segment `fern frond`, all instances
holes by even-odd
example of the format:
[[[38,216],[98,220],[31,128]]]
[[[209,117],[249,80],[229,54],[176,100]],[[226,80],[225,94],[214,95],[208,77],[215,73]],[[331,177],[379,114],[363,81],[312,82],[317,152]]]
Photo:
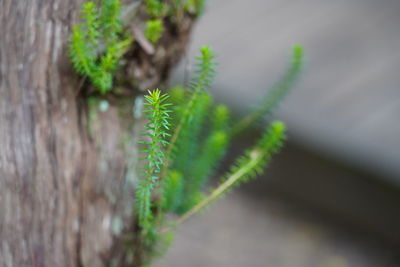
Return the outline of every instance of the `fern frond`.
[[[171,112],[168,108],[170,104],[164,102],[168,99],[168,94],[161,94],[160,90],[157,89],[153,91],[149,91],[149,94],[145,96],[145,105],[144,116],[148,121],[145,125],[145,131],[143,135],[147,140],[141,142],[145,147],[141,151],[145,157],[141,159],[147,162],[143,167],[144,172],[140,175],[143,177],[139,179],[139,183],[136,190],[137,212],[140,225],[145,228],[148,226],[148,223],[152,217],[151,210],[151,198],[152,192],[159,178],[160,169],[165,157],[163,149],[168,143],[165,139],[170,135],[166,132],[169,128],[169,113]]]
[[[197,203],[198,199],[196,196],[197,193],[201,191],[208,181],[215,168],[225,153],[228,142],[228,133],[221,131],[215,131],[208,137],[201,149],[200,155],[193,160],[195,163],[192,168],[193,168],[191,175],[187,177],[187,187],[185,192],[186,194],[186,200],[180,212],[185,212]]]
[[[167,11],[168,11],[168,7],[167,4],[161,1],[157,0],[145,0],[146,8],[147,13],[153,18],[159,18],[165,16]]]
[[[120,19],[121,9],[121,5],[120,0],[103,0],[102,5],[100,9],[91,1],[84,3],[82,7],[82,17],[83,23],[78,26],[74,25],[69,48],[69,53],[75,70],[80,74],[88,77],[95,87],[103,94],[112,89],[113,73],[118,67],[118,63],[123,55],[127,50],[132,41],[132,37],[126,37],[122,36],[122,23]]]
[[[196,75],[193,78],[190,83],[190,87],[194,92],[202,89],[206,89],[211,87],[214,78],[216,74],[216,69],[217,64],[214,60],[215,58],[215,54],[209,46],[202,46],[200,49],[201,55],[196,58],[198,62],[196,65],[197,69],[195,71]]]
[[[120,0],[103,0],[102,3],[99,23],[102,31],[102,36],[104,36],[106,46],[115,42],[118,40],[118,36],[122,31],[121,10],[121,5]]]
[[[176,127],[176,125],[178,125],[184,112],[188,97],[189,96],[190,98],[190,94],[188,94],[188,90],[181,86],[175,86],[169,90],[169,94],[170,96],[169,100],[172,105],[173,111],[174,111],[174,115],[172,119],[172,123],[174,130]]]
[[[274,108],[278,105],[295,83],[300,75],[303,65],[303,59],[304,51],[302,46],[297,45],[293,47],[291,64],[286,74],[282,78],[265,97],[259,107],[243,119],[236,124],[233,129],[233,136],[240,134],[244,130],[263,117],[270,114]]]
[[[100,35],[99,28],[99,21],[98,12],[96,6],[93,1],[89,1],[85,3],[84,2],[82,9],[82,17],[85,23],[81,26],[83,26],[86,32],[88,52],[93,54],[93,57],[96,53],[98,48],[98,39]]]
[[[111,73],[104,71],[101,67],[96,66],[95,71],[91,73],[90,77],[94,86],[100,90],[98,91],[102,94],[104,94],[108,92],[112,87],[112,77]]]
[[[196,73],[197,75],[192,79],[191,86],[193,90],[192,94],[187,104],[184,108],[179,122],[176,126],[175,130],[170,141],[170,144],[167,151],[167,164],[165,165],[163,173],[165,173],[169,166],[171,162],[170,157],[171,157],[171,153],[175,148],[175,144],[183,128],[189,119],[193,117],[194,112],[193,108],[197,102],[201,91],[211,86],[211,84],[216,72],[215,69],[216,63],[214,60],[215,56],[212,50],[208,46],[204,46],[200,48],[201,56],[197,57],[198,61]]]
[[[154,44],[158,42],[158,41],[161,37],[164,30],[164,26],[162,20],[158,19],[153,19],[155,20],[149,20],[146,22],[145,35],[146,39],[147,39],[152,43]]]
[[[256,145],[251,149],[245,152],[245,155],[239,158],[236,162],[231,168],[229,172],[224,179],[226,181],[230,179],[239,173],[241,174],[231,185],[236,185],[247,181],[252,178],[256,177],[258,175],[262,174],[266,166],[271,158],[273,154],[277,153],[282,146],[285,138],[285,124],[279,121],[274,121],[271,125],[263,135]]]
[[[183,177],[181,173],[175,170],[171,170],[168,175],[165,180],[164,178],[163,195],[162,206],[165,211],[174,211],[179,207],[182,202],[183,194]]]
[[[90,51],[86,45],[85,35],[80,26],[74,26],[73,28],[69,46],[69,54],[74,68],[79,74],[87,76],[91,75],[95,67],[94,62],[93,54],[88,52]]]
[[[184,87],[180,86],[175,86],[170,89],[169,88],[170,102],[175,106],[181,106],[186,100],[186,95],[187,91]]]
[[[202,14],[204,10],[205,6],[205,0],[186,0],[186,1],[184,4],[184,10],[187,12],[197,16]]]
[[[272,123],[270,127],[256,145],[251,149],[245,152],[245,155],[239,158],[224,178],[222,183],[209,195],[178,219],[177,224],[181,223],[189,218],[189,217],[198,212],[231,189],[239,184],[247,181],[262,173],[274,153],[278,152],[283,143],[284,138],[285,126],[282,122],[278,121]]]
[[[212,99],[210,95],[205,92],[201,92],[198,96],[196,103],[193,106],[191,111],[192,115],[190,119],[186,121],[186,122],[182,127],[179,139],[176,142],[172,157],[174,165],[172,164],[173,168],[178,170],[186,177],[189,175],[193,165],[197,164],[193,159],[198,153],[198,148],[200,144],[200,138],[203,132],[205,122],[209,115],[209,111],[211,107],[212,103]],[[174,113],[179,116],[176,112]]]
[[[116,41],[110,44],[107,48],[105,54],[101,57],[100,62],[100,68],[105,72],[111,72],[115,71],[118,65],[119,60],[120,60],[127,50],[132,41],[132,38],[127,38],[122,40]]]
[[[192,111],[194,116],[183,125],[180,137],[177,141],[171,157],[172,161],[171,167],[181,172],[185,178],[184,183],[184,191],[182,204],[186,207],[187,201],[190,197],[190,192],[194,192],[189,190],[193,181],[193,171],[198,163],[196,159],[200,155],[206,133],[205,131],[207,119],[209,118],[212,101],[211,96],[203,91],[199,96],[197,102],[194,106]],[[182,212],[181,208],[178,209]]]
[[[190,141],[196,145],[193,149],[194,152],[185,163],[189,166],[188,170],[185,174],[185,199],[184,204],[179,211],[179,213],[185,212],[198,202],[199,198],[195,196],[203,190],[211,176],[223,157],[229,144],[228,124],[229,118],[229,112],[226,106],[222,105],[218,105],[211,115],[211,121],[210,119],[211,126],[208,133],[203,133],[205,136],[203,143],[195,139]]]
[[[223,131],[228,131],[229,123],[229,117],[230,119],[229,113],[229,109],[224,105],[220,104],[216,106],[212,116],[211,127],[211,132],[220,130]]]

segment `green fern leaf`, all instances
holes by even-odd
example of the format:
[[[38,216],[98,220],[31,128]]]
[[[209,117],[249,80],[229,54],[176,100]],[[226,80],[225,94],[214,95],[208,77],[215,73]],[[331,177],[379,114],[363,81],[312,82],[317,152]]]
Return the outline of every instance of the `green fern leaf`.
[[[149,91],[149,94],[145,96],[145,109],[144,111],[145,117],[148,121],[145,125],[145,131],[142,136],[148,138],[140,143],[146,147],[141,151],[144,156],[142,159],[146,164],[142,166],[144,171],[141,175],[142,177],[139,181],[136,191],[137,212],[140,225],[145,228],[149,228],[149,222],[152,218],[151,209],[151,200],[152,192],[159,179],[160,168],[164,161],[164,154],[163,149],[168,143],[165,139],[170,135],[166,132],[169,128],[169,113],[171,112],[168,108],[170,104],[164,102],[168,99],[168,94],[161,94],[160,90],[157,89],[153,91]]]
[[[300,75],[303,65],[303,59],[304,51],[302,46],[297,45],[293,47],[293,51],[291,64],[286,74],[282,78],[265,97],[259,107],[235,125],[233,129],[233,136],[240,134],[244,130],[263,117],[270,114],[275,107],[281,102],[288,92],[293,86],[297,80]]]
[[[186,1],[184,4],[184,10],[187,12],[197,16],[202,14],[204,10],[205,6],[205,0],[186,0]]]
[[[285,137],[285,126],[280,120],[272,123],[269,129],[265,132],[263,136],[253,148],[245,152],[245,155],[239,158],[224,178],[221,184],[206,197],[187,212],[177,220],[177,224],[181,223],[189,218],[189,217],[198,212],[218,198],[234,187],[253,178],[262,173],[269,162],[273,154],[279,151]]]
[[[164,26],[162,20],[158,19],[153,19],[155,20],[148,20],[146,23],[145,33],[145,37],[152,43],[154,44],[158,42],[158,41],[161,37],[164,30]]]
[[[175,151],[175,143],[180,135],[182,130],[185,126],[188,120],[192,119],[194,115],[194,107],[198,101],[201,92],[210,87],[216,72],[214,67],[217,65],[214,61],[215,56],[212,50],[208,46],[204,46],[200,48],[201,56],[197,57],[198,61],[196,73],[197,75],[192,79],[191,83],[191,87],[193,91],[191,96],[187,103],[182,110],[179,123],[176,125],[175,130],[170,141],[170,145],[167,153],[168,159],[165,168],[166,169],[168,168],[171,161],[171,152]]]
[[[168,5],[165,3],[161,1],[157,0],[145,0],[147,13],[153,18],[160,18],[165,16],[168,10]]]
[[[181,173],[175,170],[171,170],[173,171],[170,171],[168,176],[164,179],[163,194],[163,202],[162,206],[165,211],[176,211],[181,204],[183,199],[183,177]]]
[[[119,0],[103,0],[102,3],[100,19],[99,23],[102,30],[102,36],[104,37],[106,46],[112,44],[118,40],[118,36],[122,31],[121,10],[121,4]]]
[[[113,82],[113,73],[117,68],[120,60],[131,44],[132,38],[122,36],[122,23],[120,19],[121,9],[120,0],[103,0],[102,5],[100,9],[91,1],[84,3],[82,7],[82,15],[83,23],[78,26],[74,25],[69,48],[69,53],[74,67],[77,72],[82,75],[88,77],[95,87],[103,94],[111,90]]]
[[[82,75],[89,76],[91,75],[95,67],[94,63],[94,59],[92,53],[87,52],[90,50],[86,46],[85,35],[80,26],[74,26],[72,34],[70,41],[69,50],[69,54],[73,65],[76,71]]]
[[[193,160],[194,161],[192,173],[188,178],[186,182],[187,183],[186,194],[186,200],[183,206],[179,211],[181,213],[186,211],[198,203],[199,199],[197,196],[204,188],[218,163],[225,153],[228,142],[228,136],[226,132],[220,131],[216,131],[211,134],[207,139],[202,148],[200,152],[200,155]]]
[[[277,153],[282,146],[285,138],[285,124],[279,121],[274,121],[271,125],[265,132],[262,137],[255,146],[251,149],[246,151],[244,156],[240,157],[232,167],[224,179],[226,181],[231,179],[231,183],[228,189],[235,185],[248,181],[250,179],[255,177],[263,172],[266,166],[269,162],[273,154]],[[236,177],[233,180],[232,177]]]
[[[99,28],[99,24],[98,19],[99,21],[98,12],[96,6],[93,1],[89,1],[85,3],[84,2],[82,9],[82,18],[84,19],[84,23],[82,26],[85,30],[86,32],[88,53],[92,53],[94,58],[96,54],[98,47],[98,39],[100,36]]]

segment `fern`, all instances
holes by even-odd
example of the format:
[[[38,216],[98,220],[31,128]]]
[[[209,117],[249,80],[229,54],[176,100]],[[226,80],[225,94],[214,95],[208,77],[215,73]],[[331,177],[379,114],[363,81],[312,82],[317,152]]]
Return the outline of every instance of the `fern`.
[[[168,10],[168,8],[167,4],[161,1],[157,0],[145,0],[146,8],[148,14],[153,18],[159,18],[165,16]]]
[[[184,4],[184,10],[189,13],[196,15],[200,15],[203,13],[205,6],[205,0],[186,0],[186,1]]]
[[[197,192],[201,192],[204,188],[214,169],[217,165],[224,154],[228,143],[228,136],[226,132],[220,131],[216,131],[211,133],[202,147],[202,150],[200,151],[200,155],[193,160],[195,162],[192,173],[188,178],[188,183],[186,192],[187,196],[185,205],[183,206],[182,211],[186,211],[194,205],[197,204],[198,198],[196,195]]]
[[[239,158],[231,168],[227,175],[223,178],[223,182],[209,195],[196,205],[190,210],[177,220],[178,225],[189,218],[189,217],[198,212],[218,198],[225,194],[225,193],[241,183],[245,182],[263,173],[265,167],[269,162],[273,154],[279,150],[283,143],[284,138],[285,126],[282,122],[277,121],[272,123],[270,128],[265,132],[263,136],[253,148],[245,152],[245,155]]]
[[[161,37],[164,30],[163,22],[159,19],[154,19],[156,20],[148,20],[146,23],[145,33],[145,37],[152,43],[154,44],[158,42],[158,41]]]
[[[204,46],[200,48],[201,56],[197,57],[198,62],[196,71],[195,71],[197,75],[193,78],[190,84],[190,88],[192,89],[192,94],[188,103],[184,108],[179,122],[176,127],[170,142],[170,145],[168,151],[168,157],[175,145],[175,143],[180,134],[182,129],[186,123],[193,115],[192,111],[195,104],[198,100],[201,91],[206,89],[210,87],[213,79],[216,73],[215,68],[217,64],[214,60],[215,56],[212,50],[208,46]],[[168,161],[165,170],[169,167]]]
[[[201,55],[197,57],[198,63],[196,64],[197,68],[195,71],[196,75],[192,80],[190,84],[191,89],[195,92],[204,89],[210,88],[212,84],[214,78],[216,74],[215,68],[218,64],[214,61],[215,59],[215,54],[209,46],[202,46],[200,49]]]
[[[240,183],[245,182],[254,177],[263,173],[264,169],[274,153],[278,152],[282,145],[285,138],[285,123],[278,121],[274,121],[271,125],[265,132],[261,138],[255,146],[251,149],[246,151],[244,156],[240,157],[236,162],[231,168],[229,173],[226,175],[225,182],[231,179],[232,186]],[[236,175],[237,177],[234,179],[231,177]],[[230,189],[230,187],[226,189]]]
[[[211,127],[211,132],[215,131],[219,131],[219,130],[228,132],[229,128],[229,118],[230,120],[229,113],[229,109],[224,105],[220,104],[218,105],[217,105],[212,116]]]
[[[118,36],[122,31],[122,23],[120,18],[121,14],[121,5],[120,1],[112,0],[103,0],[101,8],[101,12],[100,19],[99,23],[103,33],[104,38],[104,42],[108,45],[114,43],[118,41]]]
[[[93,71],[95,67],[94,61],[94,57],[92,54],[92,50],[87,49],[86,46],[85,34],[81,26],[74,26],[70,44],[69,48],[69,52],[74,69],[80,74],[86,76],[91,76]]]
[[[120,19],[121,9],[121,5],[119,0],[102,0],[100,11],[92,1],[84,3],[82,7],[82,20],[84,21],[81,25],[75,26],[74,25],[69,47],[69,52],[71,60],[76,71],[80,74],[88,78],[99,91],[103,94],[111,90],[113,81],[113,73],[117,68],[121,58],[128,48],[133,38],[122,36],[122,23]]]
[[[245,151],[244,155],[238,158],[216,188],[209,193],[208,181],[214,174],[232,142],[233,138],[271,112],[284,97],[297,79],[303,66],[303,49],[299,45],[293,48],[292,61],[288,71],[266,96],[258,108],[232,127],[228,108],[223,105],[216,105],[208,91],[211,87],[216,74],[215,53],[207,46],[202,46],[197,60],[194,77],[190,81],[188,88],[178,87],[171,91],[171,97],[157,89],[144,96],[145,102],[144,117],[147,121],[144,128],[140,162],[141,171],[135,194],[135,210],[137,218],[137,226],[141,233],[137,235],[138,246],[143,252],[141,262],[148,263],[151,255],[162,253],[172,240],[172,233],[164,233],[168,212],[181,216],[172,224],[177,225],[201,210],[233,188],[263,173],[271,158],[281,147],[285,138],[285,125],[278,121],[272,123],[253,147]],[[121,19],[121,0],[99,0],[100,6],[91,1],[83,4],[81,14],[82,23],[73,27],[69,48],[69,53],[74,69],[81,75],[87,78],[102,95],[108,92],[113,88],[114,73],[121,64],[121,59],[133,41],[124,31]],[[156,44],[164,33],[164,23],[178,23],[185,15],[196,16],[203,12],[205,0],[143,0],[148,17],[144,32],[145,36],[151,43]],[[175,116],[170,117],[173,109]]]
[[[262,116],[269,113],[283,97],[296,79],[302,64],[302,51],[300,47],[295,48],[292,65],[289,71],[275,89],[268,94],[261,107],[233,128],[230,122],[229,109],[223,105],[214,106],[212,97],[208,92],[215,75],[215,55],[209,47],[202,47],[194,78],[190,81],[189,90],[182,87],[176,87],[171,90],[169,98],[158,90],[149,93],[145,98],[147,102],[145,116],[148,121],[145,130],[145,137],[149,139],[143,143],[146,147],[141,151],[144,155],[144,171],[136,192],[137,212],[139,218],[138,222],[143,234],[145,249],[148,253],[153,255],[165,249],[167,242],[162,241],[165,234],[194,214],[198,212],[235,187],[251,179],[264,172],[273,155],[279,151],[285,138],[285,125],[279,121],[273,121],[253,147],[245,151],[244,155],[238,158],[221,180],[219,185],[210,194],[207,185],[227,151],[235,134],[247,128]],[[173,213],[180,216],[175,222],[166,226],[166,213]],[[174,116],[169,120],[170,109],[174,111]]]
[[[173,129],[172,134],[176,131],[176,127],[180,124],[183,114],[185,113],[186,107],[188,103],[188,99],[190,99],[192,95],[192,92],[188,90],[188,89],[181,86],[175,86],[169,90],[170,100],[172,107],[174,111],[174,115],[172,119]]]
[[[191,111],[192,115],[190,119],[183,125],[181,131],[180,136],[175,145],[174,153],[172,157],[175,163],[171,166],[177,169],[187,176],[188,172],[191,168],[190,164],[194,160],[189,160],[195,156],[200,140],[204,124],[208,116],[209,109],[211,108],[212,102],[211,96],[208,94],[203,92],[199,94],[198,98]]]
[[[185,188],[183,197],[184,201],[182,202],[186,207],[187,200],[193,191],[190,190],[191,184],[194,183],[194,179],[196,179],[193,175],[194,168],[198,163],[196,160],[200,152],[201,147],[203,147],[203,143],[204,135],[208,134],[204,130],[207,121],[209,117],[209,111],[212,106],[212,101],[211,96],[207,93],[201,92],[191,112],[192,114],[191,118],[183,125],[180,137],[177,141],[175,146],[175,150],[172,157],[173,161],[172,167],[181,172],[185,178],[184,184]],[[184,207],[179,207],[180,212],[184,212]]]
[[[166,211],[174,211],[178,209],[182,202],[183,196],[183,177],[181,173],[175,170],[172,170],[169,174],[164,180],[163,195],[162,204],[162,208]]]
[[[211,114],[211,119],[209,123],[211,127],[208,132],[203,133],[204,137],[202,143],[195,139],[190,142],[198,145],[193,148],[193,154],[185,164],[189,165],[189,172],[186,173],[185,186],[186,188],[184,205],[180,208],[180,213],[186,211],[198,202],[199,198],[197,193],[205,189],[206,184],[223,157],[229,144],[229,135],[228,128],[229,116],[228,109],[222,105],[218,105]]]
[[[98,46],[98,39],[100,35],[99,28],[99,20],[97,8],[93,2],[89,1],[89,2],[84,3],[82,9],[82,17],[85,22],[84,22],[82,26],[86,30],[87,40],[87,45],[90,50],[93,54],[95,54]]]
[[[242,131],[250,126],[261,118],[271,113],[274,108],[279,104],[293,86],[297,80],[300,75],[303,65],[303,47],[296,44],[293,48],[291,64],[286,74],[282,78],[274,87],[264,98],[262,102],[256,110],[251,113],[235,125],[233,129],[233,136],[239,135]]]
[[[143,167],[144,171],[137,187],[136,192],[137,212],[139,220],[139,224],[143,227],[147,228],[149,222],[152,217],[151,210],[151,200],[152,192],[159,178],[160,170],[165,158],[163,149],[168,143],[165,139],[170,135],[166,132],[169,128],[169,114],[171,111],[167,108],[170,104],[165,102],[169,96],[165,94],[161,94],[160,90],[157,89],[153,91],[149,91],[149,94],[145,96],[146,103],[145,104],[146,107],[144,111],[145,117],[148,121],[145,126],[145,132],[143,136],[148,138],[148,140],[140,142],[146,147],[141,151],[144,155],[143,160],[147,162]]]

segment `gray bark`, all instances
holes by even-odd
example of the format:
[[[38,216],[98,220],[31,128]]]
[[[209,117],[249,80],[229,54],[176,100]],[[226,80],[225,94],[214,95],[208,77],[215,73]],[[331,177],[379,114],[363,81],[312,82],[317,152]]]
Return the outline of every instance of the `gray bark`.
[[[131,114],[133,95],[110,97],[111,106],[106,112],[90,111],[97,115],[89,122],[87,99],[81,91],[82,79],[75,74],[68,59],[66,47],[72,24],[77,23],[82,0],[0,0],[0,266],[10,267],[37,266],[91,266],[104,266],[115,260],[129,262],[122,240],[133,231],[128,227],[132,224],[133,193],[135,150],[133,132],[139,130]],[[192,19],[188,18],[182,38],[165,37],[153,55],[146,55],[137,43],[132,49],[126,74],[131,70],[136,75],[130,89],[156,85],[165,79],[172,65],[176,63],[185,46]],[[162,49],[168,53],[157,53]]]

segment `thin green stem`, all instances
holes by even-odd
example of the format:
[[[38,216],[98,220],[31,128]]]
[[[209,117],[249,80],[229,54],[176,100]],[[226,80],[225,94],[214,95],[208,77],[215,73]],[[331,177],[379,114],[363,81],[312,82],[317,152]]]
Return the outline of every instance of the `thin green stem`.
[[[180,217],[175,221],[175,225],[178,225],[184,222],[188,219],[193,215],[197,213],[207,206],[216,199],[229,189],[251,170],[258,165],[259,161],[262,160],[262,153],[257,149],[255,149],[250,152],[253,156],[252,160],[247,164],[231,175],[220,185],[215,189],[205,198]],[[166,229],[162,232],[170,230]]]
[[[258,108],[238,122],[232,129],[232,136],[236,137],[246,129],[252,125],[258,120],[264,116],[270,114],[274,108],[276,108],[280,101],[284,98],[287,93],[293,86],[297,80],[300,75],[301,71],[303,67],[303,50],[302,46],[297,45],[293,47],[292,61],[290,66],[287,72],[268,94],[266,96],[263,101]]]
[[[171,157],[172,151],[176,144],[176,142],[183,128],[190,116],[193,111],[194,104],[196,102],[201,90],[209,86],[210,88],[211,80],[215,72],[214,68],[216,64],[212,61],[214,57],[214,55],[210,48],[205,46],[200,49],[202,54],[199,58],[200,60],[200,68],[198,72],[200,72],[200,76],[193,79],[193,83],[194,85],[193,90],[193,94],[187,106],[186,106],[182,117],[175,129],[175,130],[169,142],[169,145],[166,151],[166,160],[161,172],[161,177],[164,178],[172,162]]]

